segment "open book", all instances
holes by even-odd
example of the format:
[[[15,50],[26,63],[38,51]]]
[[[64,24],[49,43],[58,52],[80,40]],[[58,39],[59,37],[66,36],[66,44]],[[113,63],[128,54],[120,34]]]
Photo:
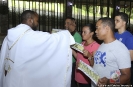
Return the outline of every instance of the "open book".
[[[80,62],[78,64],[78,69],[80,70],[86,75],[97,85],[98,79],[100,79],[100,76],[98,74],[93,68],[82,61],[80,59]]]
[[[55,33],[60,31],[64,29],[52,29],[52,32],[50,33]]]
[[[84,48],[83,45],[76,42],[75,43],[75,44],[70,47],[72,48],[82,53],[83,53]]]

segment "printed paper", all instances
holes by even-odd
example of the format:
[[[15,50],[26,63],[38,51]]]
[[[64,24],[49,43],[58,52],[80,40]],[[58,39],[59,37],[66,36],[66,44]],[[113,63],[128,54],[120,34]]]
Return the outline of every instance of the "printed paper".
[[[84,48],[83,45],[76,42],[75,43],[72,47],[74,49],[82,53],[83,53]]]
[[[96,72],[93,68],[82,61],[80,60],[79,64],[78,65],[78,69],[80,70],[86,75],[97,85],[98,79],[100,79],[100,75],[99,77],[98,73],[96,73]]]
[[[120,76],[121,74],[119,70],[115,70],[111,72],[110,73],[110,83],[120,83]]]
[[[52,33],[56,33],[62,30],[63,29],[52,29]]]

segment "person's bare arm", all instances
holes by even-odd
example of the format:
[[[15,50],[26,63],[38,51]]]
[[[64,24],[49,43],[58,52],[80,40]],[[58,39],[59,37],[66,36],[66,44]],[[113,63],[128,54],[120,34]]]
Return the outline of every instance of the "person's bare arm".
[[[125,68],[127,69],[120,69],[121,74],[120,79],[120,84],[126,84],[130,79],[131,73],[130,68]]]
[[[83,50],[83,55],[88,58],[89,63],[90,61],[90,66],[93,66],[94,64],[94,60],[93,55],[94,57],[95,52],[91,53],[89,51],[85,50]]]
[[[125,68],[127,69],[120,69],[121,74],[120,77],[120,83],[117,83],[118,84],[124,84],[128,83],[128,82],[130,79],[131,71],[130,73],[130,68]],[[111,83],[108,81],[110,80],[105,77],[104,77],[100,79],[99,78],[98,85],[98,86],[102,85],[106,85],[113,84],[114,83]],[[115,84],[116,84],[115,82],[114,85]]]
[[[133,50],[129,50],[131,59],[132,62],[133,60]]]
[[[72,53],[75,58],[76,60],[77,58],[77,52],[76,51],[72,49]]]
[[[89,63],[90,61],[90,66],[93,67],[94,63],[94,55],[96,51],[95,51],[88,57]]]

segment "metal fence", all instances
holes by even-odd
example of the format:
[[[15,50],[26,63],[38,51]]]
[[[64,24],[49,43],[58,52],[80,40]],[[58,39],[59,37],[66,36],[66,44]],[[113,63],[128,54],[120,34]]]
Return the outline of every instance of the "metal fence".
[[[64,23],[65,19],[67,16],[71,16],[75,18],[77,22],[77,29],[80,33],[81,32],[82,26],[88,23],[93,23],[95,24],[97,20],[101,17],[109,17],[114,18],[116,12],[121,11],[127,13],[129,16],[129,20],[130,18],[128,25],[130,31],[133,32],[132,26],[133,22],[132,23],[133,16],[132,11],[132,0],[1,0],[0,3],[0,33],[6,33],[8,29],[17,25],[21,22],[20,18],[20,14],[25,10],[29,9],[35,11],[39,14],[39,25],[38,30],[46,31],[47,32],[51,31],[52,28],[64,29]],[[7,14],[5,6],[6,8],[6,5],[9,9],[9,11]]]

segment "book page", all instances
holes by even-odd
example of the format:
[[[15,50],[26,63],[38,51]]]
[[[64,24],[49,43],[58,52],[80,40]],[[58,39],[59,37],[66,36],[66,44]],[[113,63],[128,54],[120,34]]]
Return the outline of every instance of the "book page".
[[[72,47],[74,49],[82,53],[83,53],[84,48],[83,45],[76,42],[75,43]]]
[[[63,29],[52,29],[52,32],[50,33],[56,33],[62,30]]]
[[[86,75],[97,85],[98,79],[100,79],[100,75],[99,77],[98,73],[96,73],[96,72],[93,68],[82,61],[80,60],[79,64],[78,65],[78,69],[80,70]]]

